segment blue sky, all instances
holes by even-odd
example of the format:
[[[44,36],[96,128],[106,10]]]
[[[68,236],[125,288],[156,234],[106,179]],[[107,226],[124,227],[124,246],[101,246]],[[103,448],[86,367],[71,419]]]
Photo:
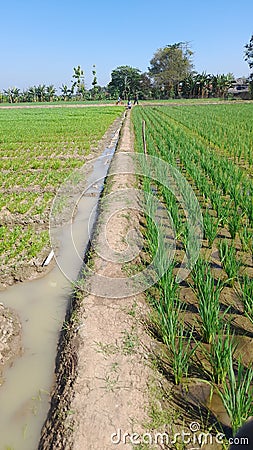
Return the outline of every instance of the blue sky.
[[[96,64],[99,84],[106,85],[110,80],[110,72],[119,65],[130,65],[146,72],[154,52],[165,45],[181,41],[189,41],[194,54],[194,64],[197,71],[206,71],[210,73],[223,73],[232,72],[236,76],[249,75],[248,65],[243,59],[243,47],[248,42],[253,31],[253,0],[236,1],[232,0],[192,1],[183,0],[178,2],[169,0],[95,0],[91,1],[37,0],[2,0],[0,9],[1,15],[0,35],[1,51],[0,90],[15,86],[22,89],[39,83],[54,84],[57,88],[63,83],[70,84],[74,65],[80,65],[84,69],[86,87],[90,88],[92,64]]]

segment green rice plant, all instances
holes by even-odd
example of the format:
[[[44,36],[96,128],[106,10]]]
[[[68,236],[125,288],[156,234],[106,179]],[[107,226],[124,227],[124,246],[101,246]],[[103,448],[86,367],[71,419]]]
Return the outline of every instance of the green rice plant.
[[[219,215],[220,222],[223,227],[228,223],[228,219],[230,214],[231,208],[231,203],[223,203],[220,210]]]
[[[4,190],[0,203],[0,209],[5,205],[14,216],[18,213],[21,217],[13,217],[11,221],[5,222],[9,230],[4,236],[3,249],[5,264],[15,264],[18,260],[21,265],[28,258],[36,257],[49,242],[48,233],[31,231],[27,225],[33,220],[38,221],[38,217],[33,217],[39,214],[43,220],[48,221],[50,205],[55,194],[57,188],[72,171],[74,167],[83,165],[91,147],[95,145],[115,119],[123,112],[123,108],[106,107],[102,110],[97,106],[83,110],[74,107],[70,115],[67,108],[39,109],[16,109],[5,111],[0,110],[0,153],[7,157],[1,159],[2,178]],[[16,221],[21,224],[21,229],[17,236],[15,224]],[[25,186],[30,188],[24,190]]]
[[[203,350],[210,364],[210,368],[212,380],[217,384],[222,384],[225,380],[229,370],[231,360],[233,360],[233,357],[236,347],[234,336],[231,332],[230,325],[229,323],[226,323],[218,329],[215,338],[210,345],[210,349],[208,350],[203,346]]]
[[[238,183],[237,185],[236,180],[232,180],[232,178],[231,177],[230,188],[230,196],[233,200],[236,207],[240,204],[240,184]],[[241,176],[240,175],[240,180],[238,179],[239,182],[241,179]]]
[[[246,204],[246,208],[248,217],[249,218],[250,226],[253,227],[253,206],[252,195],[248,195]]]
[[[229,416],[233,433],[234,435],[242,425],[253,413],[253,405],[252,401],[253,393],[253,371],[252,367],[244,367],[240,359],[239,360],[236,369],[234,368],[232,358],[230,362],[227,378],[218,389],[218,393]]]
[[[250,250],[252,247],[252,241],[253,235],[252,237],[252,232],[245,224],[239,231],[239,235],[242,246],[242,250],[246,252]]]
[[[238,278],[239,270],[242,265],[242,261],[237,259],[236,256],[236,250],[232,243],[230,246],[227,241],[228,240],[221,240],[218,245],[221,262],[226,273],[228,277],[227,281],[228,285],[233,286],[236,279]]]
[[[203,216],[204,234],[205,239],[209,240],[208,241],[208,247],[211,248],[215,238],[216,238],[220,221],[214,217],[210,215],[208,211],[206,211]]]
[[[154,267],[159,276],[159,278],[163,276],[163,274],[167,272],[166,271],[168,267],[168,256],[173,247],[171,247],[171,242],[168,240],[166,240],[166,230],[160,227],[162,226],[158,224],[157,223],[160,236],[159,237],[159,241],[157,251],[154,260]]]
[[[199,301],[198,308],[201,319],[201,325],[202,335],[205,342],[210,343],[212,342],[222,326],[222,321],[223,317],[221,315],[219,300],[221,291],[224,286],[224,284],[220,278],[216,283],[211,273],[211,270],[206,261],[199,260],[192,273],[194,284],[193,288]]]
[[[172,306],[174,306],[175,299],[179,299],[179,286],[175,279],[175,277],[173,273],[173,269],[175,268],[175,263],[174,263],[170,265],[170,266],[163,276],[159,279],[158,285],[160,289],[163,293],[163,302],[168,305],[172,303]]]
[[[184,221],[182,225],[182,241],[184,249],[186,250],[187,248],[189,233],[187,221]]]
[[[222,198],[222,194],[218,189],[217,191],[213,191],[211,194],[211,200],[213,207],[215,210],[219,219],[221,219],[222,215],[222,211],[224,206],[224,199]]]
[[[151,316],[151,320],[152,320],[163,343],[169,348],[175,338],[177,331],[178,324],[180,315],[183,310],[183,305],[177,297],[173,298],[168,298],[161,295],[160,296],[159,300],[155,300],[153,304],[156,310],[156,314]]]
[[[239,295],[244,307],[244,312],[245,314],[251,322],[253,325],[253,279],[249,278],[249,276],[248,275],[244,275],[240,281],[239,279]]]
[[[169,210],[171,214],[172,219],[176,232],[177,236],[179,236],[182,229],[182,217],[180,213],[179,214],[178,206],[176,202],[172,202]]]
[[[240,228],[241,224],[241,217],[237,211],[234,211],[232,215],[228,218],[228,228],[232,239],[234,240]]]
[[[183,378],[187,378],[189,371],[191,359],[196,350],[197,346],[192,347],[192,342],[193,328],[188,334],[185,331],[184,323],[178,321],[176,328],[176,332],[173,337],[170,343],[170,350],[172,354],[172,364],[174,377],[174,381],[176,385],[180,384],[182,382]]]
[[[195,291],[200,291],[202,287],[203,283],[203,281],[205,278],[208,267],[209,266],[208,261],[200,257],[197,260],[192,272],[192,277],[194,282],[194,286],[193,287]]]
[[[188,227],[188,233],[186,251],[185,249],[186,257],[186,267],[190,270],[192,270],[198,258],[201,245],[200,241],[199,243],[199,238],[194,231],[194,228]]]

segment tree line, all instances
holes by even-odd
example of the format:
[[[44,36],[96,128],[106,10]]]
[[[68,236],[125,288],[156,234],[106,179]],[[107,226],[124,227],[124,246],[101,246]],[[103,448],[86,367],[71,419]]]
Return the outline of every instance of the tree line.
[[[114,100],[120,98],[124,100],[135,97],[142,99],[194,98],[227,97],[231,86],[235,82],[233,74],[210,74],[205,72],[197,73],[194,69],[192,59],[193,53],[187,42],[180,42],[171,44],[157,50],[150,61],[150,66],[146,72],[142,72],[138,69],[127,65],[118,67],[111,72],[111,80],[108,85],[103,87],[98,84],[95,64],[92,68],[92,89],[86,89],[84,79],[84,72],[80,65],[74,67],[70,87],[62,83],[59,93],[54,85],[39,84],[22,91],[16,86],[0,92],[0,102],[7,101],[11,103],[24,102],[49,102],[61,100],[65,101],[74,100]],[[244,57],[252,70],[253,67],[253,34],[244,48]],[[250,92],[253,99],[253,72],[248,79],[245,79],[245,83],[249,84]]]

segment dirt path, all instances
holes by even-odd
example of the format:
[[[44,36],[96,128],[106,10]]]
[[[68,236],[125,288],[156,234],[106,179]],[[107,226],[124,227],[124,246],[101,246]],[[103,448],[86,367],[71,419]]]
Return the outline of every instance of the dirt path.
[[[131,449],[132,445],[122,437],[121,442],[116,442],[120,433],[143,432],[142,425],[145,418],[147,402],[147,386],[151,371],[147,363],[147,349],[150,345],[150,340],[140,322],[140,317],[143,316],[144,306],[140,295],[123,299],[111,299],[87,295],[72,314],[72,320],[74,315],[75,326],[65,338],[65,344],[61,351],[58,369],[58,380],[54,394],[50,416],[43,429],[40,449],[59,449],[88,450]],[[126,214],[116,215],[111,218],[108,231],[108,243],[113,248],[122,251],[125,245],[122,237],[128,232],[129,228],[138,227],[138,219],[133,213],[130,217]],[[123,275],[123,265],[105,261],[95,255],[94,264],[98,273],[113,277]],[[117,152],[133,151],[133,141],[131,131],[130,113],[128,113],[123,128]],[[110,181],[110,193],[129,186],[135,181],[128,175],[113,175],[113,181]],[[103,221],[103,208],[100,217]]]

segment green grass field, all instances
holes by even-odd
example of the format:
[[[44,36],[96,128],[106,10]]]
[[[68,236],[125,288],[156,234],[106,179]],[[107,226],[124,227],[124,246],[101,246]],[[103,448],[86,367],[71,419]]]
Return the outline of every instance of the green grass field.
[[[18,265],[28,264],[42,252],[47,250],[49,245],[48,224],[50,207],[56,191],[59,186],[74,169],[83,165],[86,157],[112,123],[122,112],[123,107],[110,107],[72,108],[0,109],[0,148],[1,158],[0,162],[1,172],[0,176],[1,182],[0,210],[1,218],[0,236],[1,240],[0,250],[3,263],[1,269],[4,273],[10,270],[16,271]]]

